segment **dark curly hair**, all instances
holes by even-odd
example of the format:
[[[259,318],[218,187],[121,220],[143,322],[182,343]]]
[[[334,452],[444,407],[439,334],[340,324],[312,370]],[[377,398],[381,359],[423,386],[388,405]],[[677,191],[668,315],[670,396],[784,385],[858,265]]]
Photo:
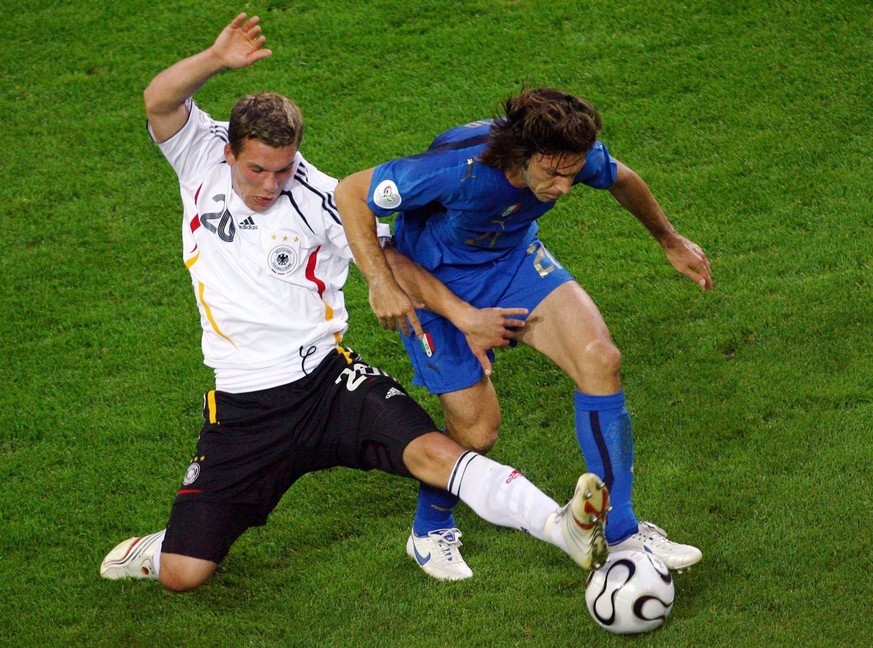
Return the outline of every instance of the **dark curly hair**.
[[[238,155],[247,140],[254,139],[273,147],[279,148],[291,145],[299,146],[303,135],[303,117],[299,108],[294,102],[280,94],[269,92],[262,92],[244,96],[236,102],[231,112],[228,130],[229,142],[234,155]]]
[[[480,157],[482,163],[506,171],[521,167],[534,155],[585,155],[593,146],[602,128],[601,118],[595,107],[585,100],[558,89],[548,88],[527,89],[503,103],[504,115],[495,117],[488,139],[488,147]]]

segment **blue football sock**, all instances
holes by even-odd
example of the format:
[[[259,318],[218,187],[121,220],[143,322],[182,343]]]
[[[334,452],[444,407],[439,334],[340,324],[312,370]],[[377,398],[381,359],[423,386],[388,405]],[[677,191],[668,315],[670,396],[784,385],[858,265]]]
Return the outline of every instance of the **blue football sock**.
[[[619,542],[637,531],[638,523],[631,503],[633,474],[633,438],[631,420],[625,406],[625,398],[623,392],[606,396],[592,396],[576,391],[575,396],[575,407],[577,439],[585,459],[587,470],[601,477],[609,489],[611,510],[607,516],[606,537],[608,543]]]
[[[420,485],[418,502],[413,523],[413,532],[418,536],[425,536],[428,532],[440,529],[455,528],[453,512],[459,501],[458,497],[446,491],[422,483]]]

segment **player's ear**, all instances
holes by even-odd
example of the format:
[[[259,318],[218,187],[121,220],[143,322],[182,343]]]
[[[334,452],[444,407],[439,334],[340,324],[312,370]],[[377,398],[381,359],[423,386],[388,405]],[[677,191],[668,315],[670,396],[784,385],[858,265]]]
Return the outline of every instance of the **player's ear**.
[[[228,142],[227,144],[225,144],[224,152],[227,163],[231,165],[235,164],[235,157],[232,150],[231,146]]]

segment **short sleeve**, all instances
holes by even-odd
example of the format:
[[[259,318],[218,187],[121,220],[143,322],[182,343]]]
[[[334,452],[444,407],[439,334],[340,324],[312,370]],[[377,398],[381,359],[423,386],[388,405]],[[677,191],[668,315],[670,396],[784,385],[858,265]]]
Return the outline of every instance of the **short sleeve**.
[[[161,151],[175,171],[181,183],[199,181],[206,172],[217,164],[224,162],[224,148],[228,141],[227,122],[217,122],[208,114],[202,111],[193,100],[188,100],[189,116],[184,126],[174,135],[158,145]],[[150,135],[154,136],[149,127]]]
[[[598,140],[589,152],[586,159],[586,163],[574,179],[574,184],[583,183],[591,187],[599,189],[608,189],[614,185],[616,178],[616,160],[610,155],[606,146]]]
[[[456,185],[454,166],[451,160],[444,160],[441,152],[430,152],[425,154],[396,159],[377,166],[374,171],[367,198],[369,208],[379,217],[387,217],[399,211],[405,212],[421,208],[433,202],[441,202],[448,187]]]

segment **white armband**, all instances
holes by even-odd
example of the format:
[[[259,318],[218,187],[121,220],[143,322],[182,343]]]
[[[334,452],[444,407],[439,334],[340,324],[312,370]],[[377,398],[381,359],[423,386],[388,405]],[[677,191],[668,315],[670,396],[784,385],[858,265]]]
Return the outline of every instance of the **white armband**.
[[[376,232],[381,248],[384,248],[392,243],[392,238],[390,226],[377,220],[376,223]]]

